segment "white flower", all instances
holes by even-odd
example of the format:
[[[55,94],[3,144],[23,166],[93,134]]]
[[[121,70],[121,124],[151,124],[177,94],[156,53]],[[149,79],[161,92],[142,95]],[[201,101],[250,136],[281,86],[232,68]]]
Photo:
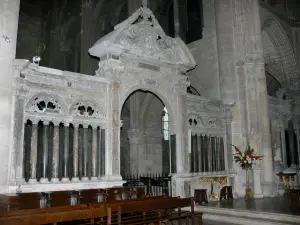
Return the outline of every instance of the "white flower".
[[[242,152],[242,157],[246,156],[245,155],[245,152]]]

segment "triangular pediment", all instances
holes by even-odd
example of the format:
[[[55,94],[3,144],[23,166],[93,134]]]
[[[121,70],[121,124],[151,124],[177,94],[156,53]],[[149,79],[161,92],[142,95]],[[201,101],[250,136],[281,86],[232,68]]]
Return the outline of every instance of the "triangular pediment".
[[[114,27],[114,31],[106,35],[100,39],[89,49],[89,53],[92,55],[100,58],[105,57],[109,54],[115,55],[119,58],[127,58],[139,60],[145,62],[153,62],[153,63],[179,67],[186,70],[193,69],[196,65],[194,58],[185,44],[180,38],[172,38],[166,35],[152,12],[147,6],[144,0],[143,6],[136,11],[131,17]]]

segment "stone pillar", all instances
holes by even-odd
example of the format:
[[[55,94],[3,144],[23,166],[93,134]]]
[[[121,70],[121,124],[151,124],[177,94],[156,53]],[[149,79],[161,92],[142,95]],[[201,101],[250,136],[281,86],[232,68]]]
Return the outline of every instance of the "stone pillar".
[[[287,167],[287,163],[286,148],[285,132],[285,125],[283,120],[280,128],[281,140],[282,157],[282,161],[283,169],[286,169]]]
[[[272,157],[270,134],[268,107],[268,99],[264,66],[263,49],[261,37],[261,27],[258,1],[238,0],[232,1],[233,17],[233,26],[235,57],[235,61],[237,76],[239,83],[238,95],[236,97],[237,102],[235,115],[233,121],[238,121],[235,127],[239,128],[241,135],[237,140],[233,139],[233,143],[240,145],[250,144],[264,155],[262,163],[264,188],[264,195],[271,196],[273,184]],[[221,0],[216,0],[219,2],[224,2]],[[220,79],[220,84],[224,83]],[[233,133],[237,132],[233,129]],[[229,8],[229,2],[227,8]]]
[[[300,123],[299,125],[300,121],[300,118],[298,117],[294,124],[294,129],[296,134],[297,142],[298,158],[298,163],[299,161],[298,168],[300,171]]]
[[[37,156],[37,151],[38,133],[38,124],[39,120],[34,120],[33,118],[32,123],[32,128],[31,141],[30,158],[30,176],[29,183],[35,183],[37,182],[36,177]]]
[[[299,116],[298,116],[295,121],[294,126],[294,127],[296,134],[297,142],[298,158],[298,166],[296,178],[296,183],[299,190],[300,186],[300,120]]]
[[[233,163],[232,144],[232,131],[231,127],[232,117],[230,110],[226,113],[230,115],[225,116],[224,120],[226,128],[226,135],[224,141],[224,155],[225,171],[227,171],[231,173],[233,172]]]
[[[49,121],[43,121],[43,154],[43,161],[42,174],[42,178],[40,180],[41,183],[48,183],[47,171],[48,165],[48,131]]]
[[[60,122],[56,121],[53,121],[54,128],[53,135],[53,150],[52,167],[52,175],[51,182],[54,183],[58,183],[59,181],[58,173],[59,161],[59,128]]]
[[[97,145],[97,127],[99,126],[95,125],[92,128],[92,175],[91,179],[93,180],[97,180],[98,179],[97,176],[97,150],[98,152]]]
[[[72,180],[73,182],[77,182],[79,181],[78,170],[78,132],[79,124],[73,123],[74,130],[73,141],[73,175]]]
[[[273,146],[272,146],[274,154],[274,168],[276,173],[281,172],[283,168],[282,163],[282,143],[281,132],[281,128],[280,124],[274,124],[274,126],[272,126],[272,140],[274,137],[274,141],[273,139],[272,143]]]
[[[108,86],[108,94],[107,99],[108,97],[107,118],[107,127],[105,131],[106,150],[105,155],[105,176],[101,179],[108,180],[121,181],[122,179],[120,172],[120,127],[121,123],[120,116],[120,86],[119,79],[121,71],[116,70],[113,74],[110,74],[110,83]]]
[[[294,170],[296,170],[295,157],[295,148],[294,150],[295,142],[294,133],[293,122],[291,119],[288,123],[289,142],[289,155],[290,153],[289,157],[291,161],[291,165],[290,168]]]
[[[88,127],[90,127],[86,124],[84,124],[83,127],[84,131],[83,144],[83,168],[82,181],[86,181],[89,180],[88,175]]]
[[[24,167],[23,163],[24,153],[24,140],[25,124],[26,122],[24,118],[25,106],[26,101],[25,96],[26,91],[22,87],[15,91],[13,98],[13,121],[12,125],[13,129],[12,148],[12,157],[10,165],[10,185],[21,185],[25,182],[24,175]],[[14,65],[14,72],[15,82],[22,83],[22,78],[20,78],[20,71],[28,64],[28,60],[15,60]],[[1,189],[0,192],[1,194]]]
[[[12,102],[13,90],[12,85],[14,77],[12,74],[13,59],[15,59],[16,47],[18,24],[19,12],[19,8],[20,0],[5,0],[0,2],[0,18],[1,22],[0,29],[0,64],[1,68],[0,85],[0,106],[1,104],[0,121],[1,124],[0,129],[0,144],[1,142],[0,151],[1,158],[0,161],[0,168],[1,172],[0,179],[0,193],[7,193],[8,191],[9,179],[8,174],[11,173],[7,170],[12,170],[10,158],[11,158],[11,149],[14,136],[11,131],[13,122],[12,111]],[[18,166],[18,173],[22,173],[22,169]],[[18,177],[22,176],[22,174],[18,174]]]
[[[175,119],[177,123],[176,138],[176,161],[177,173],[184,173],[189,171],[190,165],[188,165],[188,124],[185,120],[186,108],[186,94],[182,92],[181,87],[181,85],[179,85],[177,90],[176,97],[177,101],[176,110],[178,112]]]
[[[112,122],[112,141],[113,139],[112,146],[112,175],[116,177],[118,178],[116,179],[122,179],[120,175],[120,127],[121,123],[120,116],[120,83],[117,81],[113,81],[112,86],[112,117],[113,115]]]
[[[70,123],[66,122],[64,124],[64,156],[63,171],[63,175],[62,182],[67,182],[71,181],[69,179],[68,167],[69,163],[69,124]]]

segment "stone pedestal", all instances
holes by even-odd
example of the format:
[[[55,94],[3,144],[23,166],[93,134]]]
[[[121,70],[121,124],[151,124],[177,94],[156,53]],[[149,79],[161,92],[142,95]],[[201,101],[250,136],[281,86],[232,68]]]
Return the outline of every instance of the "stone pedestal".
[[[254,193],[253,197],[256,198],[263,198],[263,195],[261,185],[261,168],[255,168],[251,171],[253,171],[253,193]]]

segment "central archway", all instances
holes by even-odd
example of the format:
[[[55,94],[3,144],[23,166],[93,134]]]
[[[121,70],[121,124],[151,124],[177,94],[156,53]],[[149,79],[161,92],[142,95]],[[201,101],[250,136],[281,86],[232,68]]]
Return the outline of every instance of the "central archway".
[[[168,110],[162,99],[152,92],[138,89],[130,94],[126,99],[123,104],[121,112],[121,120],[123,121],[120,136],[121,176],[140,174],[166,174],[170,173],[170,162],[169,139],[170,134],[169,123],[170,123]]]

